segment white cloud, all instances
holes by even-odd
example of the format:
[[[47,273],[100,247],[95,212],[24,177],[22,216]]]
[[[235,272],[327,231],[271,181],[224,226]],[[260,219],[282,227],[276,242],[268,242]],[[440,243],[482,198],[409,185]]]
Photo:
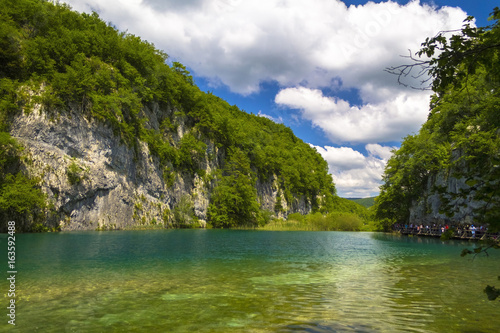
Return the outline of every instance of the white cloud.
[[[285,86],[295,86],[301,84],[311,88],[329,86],[333,79],[340,77],[344,87],[360,88],[364,100],[382,98],[378,94],[370,95],[370,86],[383,87],[394,86],[394,78],[382,72],[385,67],[399,63],[401,54],[407,54],[408,49],[417,50],[423,40],[441,30],[460,27],[466,15],[461,9],[447,7],[436,9],[413,0],[403,7],[394,2],[377,3],[369,2],[364,5],[347,7],[342,1],[328,0],[305,1],[301,0],[190,0],[186,1],[174,0],[65,0],[76,9],[82,11],[98,10],[102,18],[113,23],[119,28],[141,36],[194,70],[197,75],[207,77],[215,83],[224,83],[233,91],[246,94],[258,91],[260,83],[266,80],[274,80]]]
[[[425,121],[428,109],[428,94],[398,86],[395,77],[382,70],[402,62],[400,55],[408,53],[408,49],[418,50],[422,41],[439,31],[460,28],[466,15],[460,8],[443,7],[439,9],[416,1],[411,1],[404,5],[389,1],[380,3],[368,2],[363,5],[347,7],[342,1],[330,0],[305,1],[301,0],[109,0],[65,0],[79,11],[98,10],[102,18],[112,22],[119,28],[140,35],[192,69],[196,75],[206,77],[212,86],[225,84],[234,92],[249,94],[259,91],[259,84],[265,81],[276,81],[284,88],[276,97],[276,102],[286,107],[302,109],[302,116],[323,129],[332,142],[385,142],[398,140],[417,129]],[[362,101],[362,106],[354,106],[341,99],[322,96],[320,89],[327,87],[336,91],[355,88]],[[409,81],[418,82],[410,77]]]
[[[381,177],[388,159],[392,155],[391,150],[395,147],[382,146],[378,144],[368,144],[364,147],[368,152],[368,156],[365,156],[359,152],[349,147],[343,147],[337,148],[328,146],[322,147],[312,145],[323,157],[328,162],[330,173],[332,174],[339,196],[344,197],[366,197],[378,195],[381,182]]]
[[[382,146],[378,144],[368,144],[364,147],[369,153],[372,156],[377,157],[385,161],[388,161],[392,155],[392,150],[395,148],[393,147]]]
[[[275,98],[275,103],[294,109],[299,109],[302,113],[302,117],[312,122],[314,126],[320,127],[331,141],[335,143],[350,142],[383,142],[398,141],[411,132],[417,132],[420,126],[426,119],[428,111],[429,92],[421,92],[408,95],[401,93],[385,101],[373,104],[369,103],[359,107],[350,105],[347,101],[333,97],[324,96],[321,90],[300,87],[282,89]]]
[[[276,123],[283,123],[283,118],[281,116],[277,118],[263,113],[262,112],[260,109],[257,115],[259,115],[258,116],[266,118],[271,120],[275,122]]]
[[[141,36],[169,54],[173,60],[180,61],[193,70],[195,75],[204,77],[214,86],[227,85],[231,91],[245,95],[259,92],[261,82],[276,81],[282,88],[274,100],[283,106],[302,110],[300,115],[322,129],[333,143],[354,142],[367,143],[396,141],[412,132],[416,132],[427,117],[429,93],[408,89],[397,85],[395,77],[383,72],[384,68],[402,63],[401,55],[408,55],[408,50],[417,51],[424,40],[440,31],[460,28],[467,14],[459,8],[446,7],[436,8],[413,0],[404,5],[391,1],[347,7],[343,2],[336,0],[251,0],[62,0],[81,12],[96,10],[105,21],[109,21],[119,29]],[[390,153],[389,148],[368,143],[366,156],[349,148],[316,147],[329,163],[340,194],[347,196],[368,196],[377,193],[384,165]],[[352,89],[358,93],[362,103],[358,106],[337,97],[325,96],[321,91],[327,88],[335,93]],[[408,84],[419,84],[416,79],[408,77]]]

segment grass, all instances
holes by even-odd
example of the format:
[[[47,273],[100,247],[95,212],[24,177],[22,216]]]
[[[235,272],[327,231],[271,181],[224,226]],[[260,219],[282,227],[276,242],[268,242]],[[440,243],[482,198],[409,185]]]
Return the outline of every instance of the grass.
[[[258,228],[258,230],[267,230],[274,231],[278,230],[297,231],[301,230],[308,231],[312,231],[317,230],[312,224],[306,223],[302,221],[292,220],[275,219],[269,223],[264,226]]]
[[[264,226],[258,228],[258,230],[267,230],[300,231],[376,231],[376,225],[371,221],[362,220],[357,214],[342,212],[332,212],[327,215],[323,215],[320,213],[305,215],[297,214],[290,214],[287,220],[279,219],[272,220],[272,221]]]

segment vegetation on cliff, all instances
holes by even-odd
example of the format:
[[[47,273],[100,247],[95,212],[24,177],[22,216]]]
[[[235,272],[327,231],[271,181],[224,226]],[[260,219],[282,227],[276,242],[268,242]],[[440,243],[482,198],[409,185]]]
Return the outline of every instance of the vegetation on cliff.
[[[46,201],[44,195],[37,186],[37,179],[31,179],[27,177],[21,172],[19,172],[20,158],[20,153],[22,149],[12,137],[6,132],[0,132],[0,219],[2,219],[2,223],[6,225],[8,220],[13,220],[18,217],[28,215],[31,223],[34,229],[38,228],[43,220],[45,211],[47,207]]]
[[[11,120],[21,112],[30,113],[38,107],[56,122],[59,114],[75,110],[84,117],[98,120],[112,127],[123,143],[138,150],[140,141],[146,142],[150,151],[161,165],[166,186],[173,183],[176,173],[196,174],[206,180],[212,192],[208,216],[210,224],[219,227],[265,223],[267,215],[260,211],[255,188],[257,181],[276,180],[282,192],[274,211],[294,211],[298,198],[304,198],[311,210],[326,213],[334,209],[335,188],[326,163],[318,152],[296,137],[289,128],[265,118],[246,113],[211,94],[200,91],[184,66],[177,62],[167,65],[168,56],[152,44],[126,32],[121,32],[101,20],[96,13],[89,14],[73,12],[68,5],[39,0],[0,0],[0,124],[2,152],[0,163],[0,213],[8,216],[11,209],[27,217],[44,210],[45,201],[36,185],[36,181],[25,177],[19,164],[17,168],[9,158],[22,155],[8,132]],[[216,158],[207,148],[207,142],[212,142],[224,153],[223,166],[212,174],[206,175],[200,164],[206,156]],[[75,166],[66,173],[71,183],[78,184],[80,180],[79,169]],[[17,202],[11,200],[12,185],[25,193],[20,197],[33,199]],[[180,123],[190,129],[179,139],[174,138]],[[160,126],[152,126],[149,115],[154,111]]]
[[[467,198],[481,204],[475,208],[475,223],[489,223],[490,228],[498,228],[500,224],[500,115],[500,10],[496,7],[490,19],[493,23],[488,27],[476,28],[469,25],[472,18],[468,18],[459,33],[446,38],[445,32],[427,40],[417,55],[427,55],[431,60],[414,59],[413,63],[392,68],[392,72],[401,76],[427,73],[431,75],[434,94],[430,103],[431,110],[427,121],[417,134],[407,136],[386,166],[381,192],[377,200],[376,211],[377,217],[386,221],[386,227],[395,222],[408,222],[410,208],[427,193],[439,193],[441,204],[441,210],[452,222],[454,214],[460,207],[452,203],[458,198]],[[435,185],[429,188],[428,181],[434,179],[439,172],[456,179],[463,179],[468,186],[454,193],[442,187]]]

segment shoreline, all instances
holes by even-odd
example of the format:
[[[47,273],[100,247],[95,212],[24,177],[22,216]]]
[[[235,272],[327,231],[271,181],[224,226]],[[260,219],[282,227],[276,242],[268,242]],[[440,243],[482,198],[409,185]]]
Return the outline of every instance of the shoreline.
[[[484,240],[498,240],[500,236],[500,232],[488,232],[487,228],[475,228],[471,229],[467,226],[456,228],[452,227],[446,228],[439,226],[428,227],[416,226],[394,226],[392,231],[402,235],[424,237],[430,237],[463,240],[483,241]]]

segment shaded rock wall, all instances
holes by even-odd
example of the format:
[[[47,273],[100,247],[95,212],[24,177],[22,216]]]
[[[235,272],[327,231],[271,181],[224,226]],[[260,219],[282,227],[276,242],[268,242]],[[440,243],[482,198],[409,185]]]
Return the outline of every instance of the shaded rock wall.
[[[418,200],[414,201],[410,211],[409,223],[418,224],[435,224],[452,223],[472,223],[481,213],[481,209],[487,209],[487,202],[475,200],[474,195],[476,191],[481,185],[481,175],[477,175],[472,182],[461,175],[466,174],[468,166],[464,161],[449,169],[439,171],[428,178],[423,195]],[[460,152],[455,150],[452,154],[452,158],[457,161],[460,157]]]

